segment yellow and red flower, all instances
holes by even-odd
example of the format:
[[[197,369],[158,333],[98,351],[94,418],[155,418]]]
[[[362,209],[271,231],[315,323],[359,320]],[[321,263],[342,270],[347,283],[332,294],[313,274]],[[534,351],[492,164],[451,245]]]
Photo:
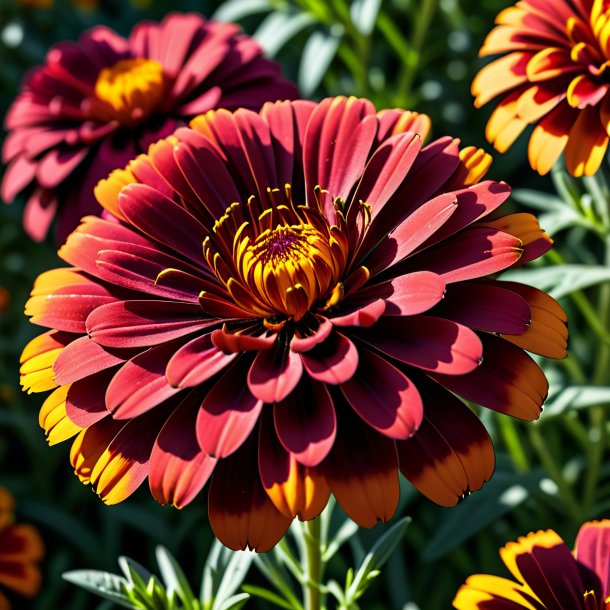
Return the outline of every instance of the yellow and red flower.
[[[453,602],[454,607],[460,610],[505,610],[509,609],[546,610],[606,610],[610,605],[610,520],[586,522],[579,530],[573,555],[563,540],[552,530],[535,532],[509,543],[500,550],[501,558],[517,582],[492,575],[475,575],[470,577],[458,592]]]
[[[49,51],[45,64],[29,73],[17,98],[8,111],[5,124],[8,134],[3,145],[3,161],[8,164],[2,183],[2,198],[9,203],[23,190],[28,196],[24,214],[24,228],[35,241],[44,238],[54,217],[58,218],[57,234],[60,242],[75,228],[83,215],[99,213],[93,194],[96,183],[114,169],[122,167],[156,140],[168,135],[195,115],[217,107],[259,109],[265,101],[297,97],[296,87],[282,78],[279,65],[263,57],[263,49],[234,24],[207,21],[198,14],[176,14],[168,15],[161,23],[145,21],[137,25],[126,40],[106,27],[96,27],[84,33],[76,43],[61,42]]]
[[[110,504],[124,500],[148,477],[152,494],[159,502],[180,507],[192,501],[211,476],[208,511],[215,534],[229,547],[267,550],[283,535],[292,518],[312,519],[324,508],[331,492],[352,520],[369,527],[394,515],[398,500],[398,468],[429,498],[447,507],[481,486],[494,471],[493,445],[482,423],[456,395],[528,421],[538,417],[547,392],[545,375],[525,350],[556,358],[566,356],[565,314],[555,300],[533,287],[491,279],[502,270],[538,257],[550,248],[550,241],[529,213],[490,217],[509,196],[507,184],[481,180],[492,158],[475,148],[460,149],[457,140],[443,137],[422,148],[429,118],[403,110],[376,111],[368,100],[332,98],[317,104],[303,101],[266,104],[260,112],[219,110],[202,115],[99,184],[95,193],[108,218],[86,217],[58,253],[72,268],[55,269],[39,276],[25,310],[34,323],[53,329],[33,340],[23,352],[22,384],[29,392],[55,389],[41,409],[41,423],[52,443],[76,436],[70,458],[78,476]]]
[[[0,586],[6,589],[25,597],[34,597],[40,589],[41,581],[41,575],[38,564],[44,553],[43,543],[36,529],[29,525],[14,524],[14,501],[12,496],[5,488],[0,486]],[[11,606],[8,597],[0,590],[0,610],[9,610]]]
[[[536,125],[530,137],[528,153],[531,166],[541,174],[547,174],[563,152],[568,171],[575,176],[595,174],[607,151],[610,128],[610,33],[610,5],[607,0],[555,0],[551,5],[545,0],[521,0],[500,13],[496,20],[497,25],[488,36],[480,52],[481,56],[502,55],[484,67],[473,81],[472,90],[477,108],[498,96],[504,96],[489,119],[485,135],[498,151],[505,152],[528,125]]]

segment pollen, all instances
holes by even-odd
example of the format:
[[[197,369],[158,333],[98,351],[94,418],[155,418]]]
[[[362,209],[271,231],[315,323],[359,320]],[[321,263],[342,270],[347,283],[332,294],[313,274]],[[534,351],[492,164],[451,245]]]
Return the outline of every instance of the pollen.
[[[104,69],[100,72],[95,85],[95,92],[97,99],[107,106],[113,118],[126,125],[132,125],[149,117],[163,102],[165,83],[162,65],[156,61],[142,58],[120,60],[110,67]]]

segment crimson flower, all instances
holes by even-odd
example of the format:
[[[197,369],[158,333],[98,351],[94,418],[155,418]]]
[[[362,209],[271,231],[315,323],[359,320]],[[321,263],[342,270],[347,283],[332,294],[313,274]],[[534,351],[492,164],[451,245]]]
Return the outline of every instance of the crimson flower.
[[[31,71],[23,84],[21,92],[8,111],[5,123],[8,134],[3,147],[3,161],[8,164],[2,184],[2,198],[9,203],[23,190],[28,196],[24,214],[24,229],[36,241],[44,238],[54,217],[58,218],[57,235],[61,242],[85,214],[97,214],[98,207],[92,193],[97,182],[147,149],[150,143],[168,135],[195,115],[218,107],[259,109],[265,101],[297,97],[296,88],[281,77],[279,66],[263,57],[261,47],[232,24],[207,21],[198,14],[175,14],[168,15],[161,23],[141,22],[126,39],[105,27],[96,27],[84,33],[76,43],[62,42],[51,49],[44,65]]]
[[[14,524],[14,501],[12,496],[5,488],[0,486],[0,586],[26,597],[34,597],[39,591],[41,584],[41,574],[37,564],[44,554],[43,543],[37,530],[30,525]],[[11,605],[8,599],[0,588],[0,610],[10,610]]]
[[[586,522],[580,529],[576,541],[574,555],[555,531],[551,530],[534,532],[509,543],[500,550],[500,556],[517,582],[492,575],[475,575],[470,577],[458,592],[452,604],[459,610],[504,610],[508,609],[547,610],[606,610],[610,605],[610,520]]]
[[[527,420],[538,418],[547,390],[545,375],[525,350],[552,357],[565,357],[565,313],[551,297],[533,287],[492,279],[499,271],[540,256],[551,244],[531,214],[489,217],[510,195],[507,184],[481,180],[491,157],[474,148],[459,149],[457,140],[443,138],[421,147],[430,122],[426,116],[398,110],[378,112],[368,100],[332,98],[317,104],[303,101],[266,104],[260,112],[218,110],[199,117],[99,184],[95,193],[110,219],[86,217],[58,253],[71,266],[40,275],[25,310],[34,323],[53,329],[33,340],[23,352],[22,383],[29,392],[56,388],[41,408],[41,422],[53,443],[77,434],[70,454],[76,473],[108,503],[122,502],[148,477],[152,494],[159,502],[180,507],[192,501],[213,473],[209,494],[209,515],[214,532],[228,547],[267,550],[284,534],[292,518],[312,519],[325,507],[331,491],[352,520],[368,527],[395,514],[399,490],[398,468],[419,489],[438,504],[451,505],[489,479],[495,465],[492,443],[482,423],[454,393],[490,408]]]

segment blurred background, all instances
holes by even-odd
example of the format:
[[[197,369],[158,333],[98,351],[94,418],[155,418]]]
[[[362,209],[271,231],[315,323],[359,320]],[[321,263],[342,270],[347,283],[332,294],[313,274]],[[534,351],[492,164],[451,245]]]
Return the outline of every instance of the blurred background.
[[[465,144],[492,148],[484,141],[484,126],[492,108],[474,110],[469,84],[483,62],[476,55],[505,0],[306,0],[0,0],[0,114],[5,114],[27,69],[42,62],[51,44],[63,39],[75,40],[84,29],[103,23],[125,36],[143,18],[159,19],[172,10],[200,12],[207,16],[240,23],[283,67],[288,76],[299,83],[303,97],[319,100],[327,95],[349,94],[371,98],[378,108],[402,107],[431,115],[434,136],[453,135]],[[49,449],[37,421],[42,395],[24,396],[18,385],[19,353],[28,340],[39,332],[22,313],[33,279],[42,271],[61,264],[51,243],[33,244],[21,229],[21,207],[0,205],[0,482],[16,495],[19,521],[36,524],[45,540],[44,587],[35,601],[15,601],[15,609],[101,610],[113,607],[61,580],[60,574],[69,569],[92,568],[115,571],[118,555],[127,555],[152,568],[154,545],[162,543],[174,553],[193,583],[199,582],[203,562],[212,541],[203,497],[182,511],[156,505],[145,486],[121,506],[107,507],[71,474],[68,442]],[[569,412],[555,399],[534,432],[519,423],[488,412],[482,416],[495,441],[499,461],[493,480],[455,509],[439,509],[404,483],[399,513],[413,518],[400,549],[360,603],[366,610],[446,609],[466,576],[479,572],[504,574],[496,550],[507,541],[532,530],[554,528],[570,542],[583,519],[602,516],[610,506],[610,465],[598,455],[593,497],[583,500],[579,485],[585,466],[574,437],[589,430],[588,400],[579,400],[583,410]],[[496,157],[489,177],[507,181],[512,186],[552,193],[552,180],[536,176],[526,163],[526,138],[520,138],[508,154]],[[342,583],[353,556],[382,534],[383,525],[356,536],[331,565],[331,575]],[[578,320],[572,330],[584,371],[589,365],[586,324],[579,331]],[[562,386],[566,364],[544,364],[555,388]],[[252,601],[245,607],[266,608],[270,605]],[[261,580],[253,569],[247,581]]]

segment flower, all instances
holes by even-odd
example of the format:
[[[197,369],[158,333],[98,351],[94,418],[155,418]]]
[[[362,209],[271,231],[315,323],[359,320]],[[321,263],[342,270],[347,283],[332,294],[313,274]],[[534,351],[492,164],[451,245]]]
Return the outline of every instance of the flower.
[[[14,525],[14,501],[10,493],[4,487],[0,486],[0,585],[22,596],[33,597],[38,593],[41,583],[41,574],[37,564],[44,554],[43,543],[37,531],[30,525]],[[0,588],[0,610],[9,610],[11,606],[7,597]]]
[[[554,530],[539,531],[520,538],[515,542],[510,542],[500,550],[502,560],[518,582],[490,575],[475,575],[470,577],[458,592],[452,604],[459,610],[502,610],[506,608],[537,610],[606,610],[610,601],[610,520],[587,522],[582,526],[577,536],[574,554]]]
[[[530,137],[528,153],[531,166],[541,174],[547,174],[563,151],[568,172],[576,176],[595,174],[605,156],[610,128],[610,85],[607,76],[610,65],[610,46],[608,42],[608,25],[610,21],[610,6],[603,0],[555,0],[550,11],[548,2],[541,0],[522,0],[498,14],[496,27],[488,35],[480,52],[480,56],[503,55],[484,67],[475,78],[472,87],[476,107],[480,107],[499,95],[504,96],[490,117],[485,134],[498,151],[505,152],[528,125],[536,125]]]
[[[50,50],[44,65],[33,70],[26,78],[21,92],[8,111],[5,124],[8,134],[3,147],[3,161],[8,164],[2,184],[2,198],[9,203],[23,190],[28,196],[24,216],[24,229],[36,241],[44,238],[54,217],[58,217],[57,236],[61,242],[85,214],[98,214],[99,207],[93,197],[93,187],[112,170],[125,165],[152,142],[168,135],[195,115],[217,107],[259,109],[265,101],[297,97],[296,88],[281,77],[279,66],[263,57],[261,47],[233,24],[208,21],[198,14],[175,14],[168,15],[161,23],[145,21],[136,26],[127,40],[105,27],[96,27],[84,33],[77,43],[61,42]]]
[[[22,355],[22,384],[28,392],[55,389],[41,409],[41,422],[52,443],[76,436],[70,456],[77,475],[109,503],[121,502],[147,478],[157,501],[180,507],[192,501],[213,473],[209,494],[209,515],[214,532],[228,547],[267,550],[283,535],[292,518],[312,519],[324,508],[331,492],[351,519],[368,528],[393,516],[399,496],[398,467],[429,499],[451,506],[490,477],[494,466],[493,446],[483,424],[455,394],[525,420],[537,419],[548,388],[543,372],[523,349],[552,357],[565,357],[565,314],[553,299],[533,287],[491,279],[498,271],[541,255],[551,244],[531,214],[489,217],[510,195],[507,184],[481,180],[491,157],[475,148],[459,149],[458,141],[444,137],[422,148],[428,117],[400,110],[376,112],[369,100],[330,98],[318,104],[303,101],[266,104],[260,112],[218,110],[201,116],[98,185],[95,193],[110,219],[86,218],[58,253],[72,268],[51,270],[38,278],[25,311],[35,323],[53,329],[31,341]]]

